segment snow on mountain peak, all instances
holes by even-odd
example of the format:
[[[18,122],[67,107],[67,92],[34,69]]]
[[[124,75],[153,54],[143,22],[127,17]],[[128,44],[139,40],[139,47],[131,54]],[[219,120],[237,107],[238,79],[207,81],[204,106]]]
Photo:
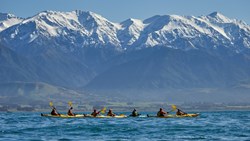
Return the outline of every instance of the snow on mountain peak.
[[[6,29],[7,28],[19,23],[24,19],[14,16],[16,15],[4,13],[0,13],[0,32]]]
[[[6,13],[0,13],[0,21],[2,21],[12,18],[17,18],[15,15]]]
[[[113,23],[108,20],[100,15],[90,11],[85,12],[85,11],[76,10],[75,13],[77,14],[79,23],[88,31],[88,36],[90,36],[94,38],[98,38],[101,44],[108,44],[108,43],[112,44],[116,46],[120,46],[120,43],[118,39],[116,34],[117,30],[119,30],[120,27],[119,24]]]
[[[130,18],[125,21],[124,21],[120,24],[122,28],[121,29],[118,33],[118,36],[121,41],[122,41],[122,45],[131,45],[140,37],[141,33],[145,26],[143,22],[141,20],[135,19]]]
[[[77,19],[74,15],[68,12],[64,12],[48,11],[43,11],[34,16],[23,21],[20,26],[27,27],[27,28],[31,25],[35,25],[33,30],[38,32],[37,33],[38,35],[35,37],[39,37],[37,36],[42,35],[48,38],[55,36],[59,36],[64,33],[65,30],[79,30],[79,23],[77,26],[77,22],[74,20]]]
[[[7,35],[11,35],[10,39],[17,40],[21,39],[23,42],[26,41],[30,43],[35,41],[35,39],[39,39],[39,44],[43,44],[47,42],[41,42],[45,39],[51,40],[56,39],[56,47],[62,42],[69,42],[68,47],[75,46],[79,46],[79,45],[83,47],[91,45],[92,46],[101,46],[105,44],[109,44],[116,47],[121,46],[118,39],[116,33],[120,26],[111,22],[99,15],[92,12],[87,12],[76,10],[77,11],[67,12],[45,11],[41,12],[34,16],[26,19],[17,26],[12,29]]]
[[[242,25],[238,22],[230,19],[217,12],[210,15],[211,16],[199,17],[190,16],[168,15],[162,15],[164,16],[157,15],[143,21],[144,24],[146,25],[139,39],[133,45],[143,47],[145,44],[147,47],[158,46],[164,46],[174,48],[182,48],[184,49],[205,47],[210,48],[208,47],[229,46],[235,45],[233,39],[238,38],[239,34],[236,38],[237,28],[243,28],[248,34],[249,32],[247,30],[249,26]]]
[[[66,48],[71,48],[84,47],[105,47],[110,46],[119,49],[151,47],[158,46],[162,46],[186,50],[192,48],[215,48],[222,46],[233,49],[238,48],[249,48],[250,32],[249,25],[239,21],[230,19],[217,12],[212,13],[206,16],[197,17],[193,16],[167,15],[157,15],[144,20],[134,19],[131,18],[120,23],[114,23],[95,13],[88,11],[75,10],[71,12],[43,11],[34,16],[24,20],[16,26],[12,26],[5,32],[1,32],[0,36],[9,43],[13,42],[14,46],[18,45],[20,39],[24,45],[27,42],[41,45],[46,43],[46,40],[53,43],[54,46],[58,46]],[[37,42],[36,39],[40,39]]]
[[[122,22],[121,21],[121,25],[124,27],[127,27],[134,24],[135,25],[142,25],[143,23],[141,20],[137,19],[130,18],[126,20]]]
[[[232,20],[218,12],[214,12],[212,13],[207,16],[205,16],[211,20],[213,20],[217,22],[224,23],[229,23],[234,21]]]
[[[80,22],[82,23],[91,22],[97,22],[94,24],[102,24],[103,21],[108,21],[108,20],[100,15],[97,14],[90,11],[84,12],[86,11],[77,10],[76,11],[72,11],[80,18],[81,18]]]

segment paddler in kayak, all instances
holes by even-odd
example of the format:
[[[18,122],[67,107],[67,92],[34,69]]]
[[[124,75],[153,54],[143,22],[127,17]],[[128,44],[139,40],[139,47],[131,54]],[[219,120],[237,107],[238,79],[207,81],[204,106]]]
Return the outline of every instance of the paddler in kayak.
[[[180,115],[185,115],[188,114],[184,112],[179,109],[177,109],[176,115],[182,116]]]
[[[112,108],[111,110],[110,108],[107,114],[107,116],[117,116],[112,112]]]
[[[70,107],[69,111],[68,109],[68,115],[71,116],[75,116],[75,114],[73,112],[73,107]]]
[[[60,116],[60,115],[57,111],[55,107],[53,106],[52,108],[51,115]]]
[[[162,117],[167,116],[167,113],[169,112],[165,112],[161,107],[157,114],[158,117]]]
[[[140,115],[135,108],[132,112],[133,113],[129,116],[136,117]]]
[[[94,117],[95,117],[101,112],[99,111],[98,113],[96,109],[94,109],[94,111],[90,114]]]

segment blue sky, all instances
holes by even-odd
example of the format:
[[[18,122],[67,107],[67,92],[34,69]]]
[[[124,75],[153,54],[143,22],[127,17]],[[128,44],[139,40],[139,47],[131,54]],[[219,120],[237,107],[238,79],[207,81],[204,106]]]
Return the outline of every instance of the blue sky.
[[[34,15],[42,11],[48,10],[59,11],[69,11],[78,10],[91,11],[101,15],[111,21],[116,22],[120,22],[125,20],[129,18],[145,19],[155,15],[177,14],[178,15],[195,15],[193,16],[207,15],[215,11],[219,12],[230,18],[233,18],[245,21],[246,23],[250,24],[250,7],[250,0],[1,0],[0,8],[0,12],[7,13],[11,13],[18,16],[23,17],[29,17]]]

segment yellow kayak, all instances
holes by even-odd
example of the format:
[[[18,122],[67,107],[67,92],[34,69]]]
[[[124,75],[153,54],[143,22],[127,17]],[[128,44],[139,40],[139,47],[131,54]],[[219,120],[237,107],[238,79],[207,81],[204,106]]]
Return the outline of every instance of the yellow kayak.
[[[61,118],[124,118],[128,116],[121,114],[122,115],[111,116],[99,115],[95,117],[91,115],[88,115],[78,114],[74,116],[70,116],[65,114],[60,114],[60,116],[53,115],[49,114],[41,114],[41,116],[46,117]]]
[[[41,116],[45,117],[60,118],[126,118],[127,116],[123,114],[114,116],[99,115],[95,117],[91,115],[88,115],[78,114],[74,116],[70,116],[65,114],[61,114],[60,116],[57,116],[49,114],[41,114]],[[182,118],[191,117],[195,117],[199,116],[199,113],[193,113],[193,114],[177,115],[171,115],[171,114],[161,117],[151,115],[147,115],[147,117],[165,118]]]
[[[41,116],[46,117],[60,118],[83,118],[86,116],[82,114],[78,114],[74,116],[70,116],[65,114],[60,114],[60,116],[53,115],[49,114],[41,114]]]
[[[195,114],[190,114],[180,115],[176,115],[176,117],[195,117],[199,116],[199,113],[193,113]]]
[[[120,115],[112,116],[99,115],[95,117],[91,115],[85,115],[85,117],[92,118],[126,118],[127,116],[123,114]]]
[[[191,117],[195,117],[199,116],[199,113],[195,113],[191,114],[179,115],[170,115],[170,114],[165,116],[159,117],[157,116],[147,115],[147,117],[151,117],[164,118],[182,118]]]

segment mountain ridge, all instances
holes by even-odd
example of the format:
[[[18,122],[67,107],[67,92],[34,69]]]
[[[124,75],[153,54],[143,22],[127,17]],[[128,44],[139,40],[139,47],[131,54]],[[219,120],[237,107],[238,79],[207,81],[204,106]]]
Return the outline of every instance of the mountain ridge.
[[[0,32],[14,25],[19,23],[25,19],[16,16],[12,14],[2,13],[0,13]]]
[[[188,50],[207,47],[215,49],[222,46],[230,49],[235,52],[241,52],[250,48],[250,26],[241,21],[229,19],[220,13],[214,12],[206,16],[195,17],[193,16],[165,15],[157,15],[144,20],[130,19],[120,23],[114,23],[109,21],[105,18],[95,13],[77,10],[70,12],[44,11],[32,17],[23,20],[22,22],[8,28],[0,33],[0,38],[3,45],[11,47],[15,50],[17,42],[22,42],[21,46],[36,46],[37,48],[48,45],[55,47],[61,46],[61,50],[68,52],[77,50],[77,48],[92,47],[96,47],[113,48],[122,51],[128,49],[139,49],[147,47],[162,46],[178,49]]]
[[[10,86],[4,85],[4,95],[8,95],[13,87],[17,90],[22,82],[24,85],[35,84],[31,87],[35,87],[37,82],[67,89],[74,90],[87,90],[95,92],[100,96],[107,95],[111,97],[126,98],[135,96],[139,99],[142,97],[154,98],[154,95],[167,97],[168,93],[178,96],[179,91],[185,95],[193,92],[198,95],[204,91],[208,94],[218,95],[223,94],[226,98],[226,93],[230,90],[235,88],[235,92],[244,88],[244,94],[248,91],[248,87],[250,83],[250,27],[245,23],[238,20],[230,19],[217,12],[204,16],[197,17],[193,16],[165,15],[158,15],[142,20],[130,18],[120,23],[114,23],[95,13],[76,10],[71,12],[45,11],[39,13],[34,16],[24,19],[20,22],[8,27],[0,32],[0,50],[1,82],[5,84],[11,84]]]

